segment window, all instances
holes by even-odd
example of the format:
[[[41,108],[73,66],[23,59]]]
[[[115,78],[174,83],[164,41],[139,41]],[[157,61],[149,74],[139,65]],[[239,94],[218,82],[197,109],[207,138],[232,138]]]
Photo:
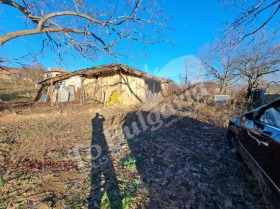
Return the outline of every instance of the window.
[[[261,115],[260,120],[261,121],[267,124],[271,125],[275,127],[280,128],[280,106],[274,106],[276,107],[272,107],[264,111],[263,115]]]

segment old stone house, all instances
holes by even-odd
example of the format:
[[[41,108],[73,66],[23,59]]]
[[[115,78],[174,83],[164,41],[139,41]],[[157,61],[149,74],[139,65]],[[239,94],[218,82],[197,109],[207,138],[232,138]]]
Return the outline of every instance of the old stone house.
[[[128,104],[147,101],[152,94],[166,94],[171,80],[157,77],[142,71],[125,65],[113,63],[111,64],[103,65],[56,76],[40,82],[42,86],[37,96],[34,101],[40,101],[43,97],[46,102],[48,98],[55,97],[55,100],[59,102],[74,101],[88,102],[93,101],[99,102],[103,104],[109,102],[113,95],[117,95],[120,104]],[[56,95],[52,95],[52,92],[56,92]]]

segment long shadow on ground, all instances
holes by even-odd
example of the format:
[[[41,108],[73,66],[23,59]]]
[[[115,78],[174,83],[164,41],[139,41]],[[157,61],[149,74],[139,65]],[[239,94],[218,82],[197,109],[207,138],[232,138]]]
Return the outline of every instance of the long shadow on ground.
[[[213,209],[220,208],[261,208],[266,205],[258,188],[258,182],[247,171],[244,165],[238,161],[227,146],[225,129],[199,121],[189,117],[176,115],[163,115],[157,112],[138,112],[129,112],[126,116],[106,115],[106,129],[104,125],[105,118],[97,113],[92,122],[93,129],[92,154],[91,191],[88,200],[89,208],[148,208],[152,209],[201,208]],[[108,127],[114,133],[108,134]],[[109,139],[108,135],[114,136]]]
[[[112,156],[110,154],[108,145],[105,137],[103,128],[104,124],[103,124],[105,120],[103,116],[96,112],[96,116],[92,120],[92,126],[93,130],[92,135],[91,150],[92,158],[91,169],[92,167],[91,174],[90,178],[91,182],[90,194],[88,198],[88,208],[91,209],[97,208],[101,208],[101,204],[102,198],[106,197],[107,203],[102,203],[107,205],[108,207],[117,209],[122,208],[122,204],[120,192],[118,187],[118,183],[113,164],[112,160]]]
[[[226,130],[223,128],[207,124],[191,118],[174,115],[164,117],[157,112],[133,112],[126,115],[122,129],[125,132],[128,139],[128,145],[131,152],[126,158],[135,160],[138,174],[142,182],[142,186],[148,193],[148,199],[144,207],[154,209],[161,208],[245,208],[256,207],[260,205],[265,205],[262,201],[262,195],[258,190],[258,182],[247,173],[243,164],[237,161],[235,157],[230,151],[225,140]]]

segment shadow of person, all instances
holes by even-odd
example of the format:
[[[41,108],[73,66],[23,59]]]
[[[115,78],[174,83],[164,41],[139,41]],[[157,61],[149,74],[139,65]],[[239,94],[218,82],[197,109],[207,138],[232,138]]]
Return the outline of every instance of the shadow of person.
[[[90,194],[88,200],[88,208],[90,209],[101,208],[101,204],[102,202],[102,207],[118,209],[118,208],[122,208],[122,200],[113,164],[106,138],[104,134],[103,125],[105,120],[103,116],[96,112],[96,116],[92,120],[92,129],[91,154],[91,185]]]

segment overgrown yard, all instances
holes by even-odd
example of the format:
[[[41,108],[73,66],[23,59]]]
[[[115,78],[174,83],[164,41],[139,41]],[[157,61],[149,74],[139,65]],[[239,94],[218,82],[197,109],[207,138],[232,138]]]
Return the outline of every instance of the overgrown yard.
[[[0,208],[133,208],[173,208],[235,208],[271,208],[266,200],[266,191],[262,190],[257,179],[252,176],[244,164],[230,152],[225,139],[226,129],[221,126],[226,123],[228,115],[224,107],[206,107],[201,104],[193,105],[185,104],[181,110],[173,111],[163,104],[129,107],[109,107],[74,104],[65,104],[53,108],[41,105],[15,110],[12,114],[8,111],[1,113],[0,120],[1,142],[0,146],[1,180]]]
[[[21,81],[6,80],[0,79],[0,102],[3,101],[15,103],[22,102],[32,102],[33,100],[32,96],[33,97],[36,96],[36,91],[39,89],[35,83],[30,82],[25,83]],[[0,105],[0,112],[1,110],[1,103]]]
[[[13,107],[23,105],[21,104],[25,104],[33,102],[34,98],[36,95],[38,89],[39,88],[34,85],[26,86],[20,85],[22,86],[16,86],[15,88],[11,88],[11,86],[9,85],[5,85],[5,83],[4,82],[0,80],[0,111],[2,111],[6,109],[13,109]]]

